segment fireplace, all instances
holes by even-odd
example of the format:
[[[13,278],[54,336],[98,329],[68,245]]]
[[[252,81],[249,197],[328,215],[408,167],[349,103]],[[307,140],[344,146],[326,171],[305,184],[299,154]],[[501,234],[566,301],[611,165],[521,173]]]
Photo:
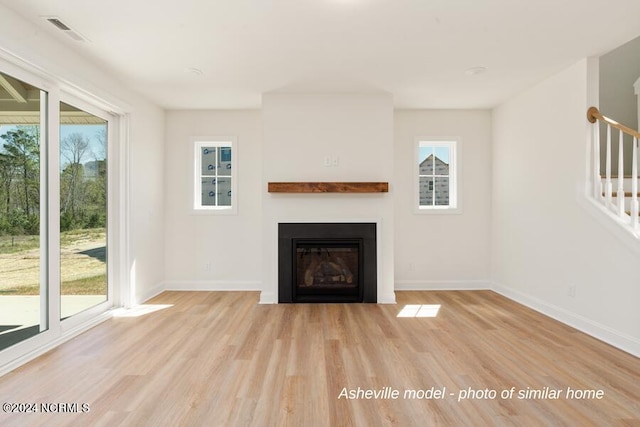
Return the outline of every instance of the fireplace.
[[[376,231],[376,223],[279,223],[278,228],[278,299],[279,303],[312,302],[377,302]]]

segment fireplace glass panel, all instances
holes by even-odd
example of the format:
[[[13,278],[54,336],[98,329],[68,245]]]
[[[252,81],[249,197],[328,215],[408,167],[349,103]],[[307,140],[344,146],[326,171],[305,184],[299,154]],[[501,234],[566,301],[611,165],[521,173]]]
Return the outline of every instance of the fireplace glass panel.
[[[334,244],[298,244],[296,250],[296,285],[299,289],[346,288],[357,288],[359,275],[359,252],[357,244]]]

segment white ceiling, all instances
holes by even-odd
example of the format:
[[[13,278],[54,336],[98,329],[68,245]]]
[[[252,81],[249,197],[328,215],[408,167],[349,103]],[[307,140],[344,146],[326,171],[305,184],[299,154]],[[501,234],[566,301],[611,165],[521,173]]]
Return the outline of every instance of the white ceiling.
[[[602,54],[640,35],[640,0],[202,0],[108,1],[66,0],[0,0],[5,5],[87,58],[108,69],[124,82],[167,109],[259,108],[262,93],[276,91],[386,92],[393,95],[396,108],[489,108],[584,57]],[[55,16],[89,41],[76,42],[46,21],[42,16]],[[472,76],[464,72],[474,66],[487,67],[486,73]],[[201,76],[190,72],[190,67],[202,70]]]

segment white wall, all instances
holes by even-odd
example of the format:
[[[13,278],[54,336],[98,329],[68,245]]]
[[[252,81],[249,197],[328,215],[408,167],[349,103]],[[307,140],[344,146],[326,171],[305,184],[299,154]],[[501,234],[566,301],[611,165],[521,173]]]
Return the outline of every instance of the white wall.
[[[165,276],[163,265],[165,240],[164,235],[165,196],[164,149],[165,138],[163,125],[165,116],[163,110],[154,107],[147,108],[135,103],[131,115],[129,158],[129,180],[130,204],[129,208],[130,222],[130,255],[133,265],[131,283],[135,303],[140,303],[157,293]]]
[[[163,145],[164,141],[163,128],[164,113],[161,109],[129,89],[107,72],[103,66],[90,62],[87,58],[76,54],[46,33],[31,24],[13,12],[0,5],[0,48],[36,69],[40,69],[45,76],[53,77],[71,87],[75,87],[129,114],[129,149],[132,162],[128,189],[132,205],[130,211],[130,238],[129,257],[135,264],[135,272],[131,274],[133,289],[138,300],[143,299],[153,293],[164,276],[162,264],[164,242],[163,229]]]
[[[169,111],[166,115],[166,204],[165,258],[166,288],[174,289],[263,289],[263,302],[275,302],[277,274],[276,266],[275,227],[278,221],[301,221],[381,220],[384,241],[381,247],[386,261],[393,260],[384,267],[382,289],[391,300],[394,288],[486,288],[489,284],[490,193],[490,154],[491,116],[489,111],[393,111],[390,98],[384,95],[316,95],[270,94],[265,97],[263,111]],[[415,215],[413,208],[413,143],[417,136],[458,136],[462,142],[462,191],[463,213],[458,215]],[[191,188],[192,136],[238,136],[240,178],[239,211],[237,216],[194,215],[191,209]],[[386,181],[391,182],[389,194],[269,194],[266,190],[268,181]],[[338,167],[324,167],[326,156],[338,159]],[[433,238],[438,240],[438,251],[432,251]],[[212,263],[211,271],[204,270],[207,263]]]
[[[292,221],[319,221],[336,222],[347,221],[378,222],[378,302],[395,302],[393,279],[393,197],[394,193],[393,172],[393,99],[387,94],[285,94],[272,93],[263,96],[263,177],[261,190],[263,215],[263,284],[261,300],[264,304],[277,302],[277,223]],[[267,194],[267,183],[274,181],[375,181],[390,182],[390,192],[373,194]],[[323,159],[328,156],[339,159],[338,166],[325,168]]]
[[[245,110],[219,111],[167,111],[166,117],[165,206],[165,259],[166,289],[244,290],[260,288],[262,250],[261,217],[261,175],[262,159],[261,136],[261,113],[256,110]],[[238,210],[236,215],[196,214],[192,211],[193,175],[193,137],[209,137],[232,136],[237,138],[236,154],[238,163],[236,174],[239,179],[238,190]]]
[[[585,144],[588,124],[585,118],[587,106],[587,60],[583,60],[498,107],[493,111],[493,162],[492,275],[497,291],[640,356],[640,265],[634,255],[604,227],[589,215],[580,203],[585,164]],[[575,297],[569,296],[569,286],[576,286]]]
[[[394,176],[395,232],[395,265],[396,289],[433,289],[488,288],[490,284],[490,257],[491,193],[491,112],[486,110],[401,110],[394,113],[394,142],[395,172]],[[420,137],[458,137],[461,143],[460,173],[462,214],[441,215],[416,214],[414,206],[415,140]]]

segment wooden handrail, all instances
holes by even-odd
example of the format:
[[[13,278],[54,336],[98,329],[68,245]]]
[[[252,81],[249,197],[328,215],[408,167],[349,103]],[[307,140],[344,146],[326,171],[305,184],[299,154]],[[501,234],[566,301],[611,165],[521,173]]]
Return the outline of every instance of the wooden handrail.
[[[594,123],[598,120],[602,121],[617,129],[622,131],[627,134],[639,139],[640,141],[640,132],[623,125],[607,117],[602,115],[599,111],[597,107],[592,106],[588,109],[587,114],[587,118],[590,123]]]

